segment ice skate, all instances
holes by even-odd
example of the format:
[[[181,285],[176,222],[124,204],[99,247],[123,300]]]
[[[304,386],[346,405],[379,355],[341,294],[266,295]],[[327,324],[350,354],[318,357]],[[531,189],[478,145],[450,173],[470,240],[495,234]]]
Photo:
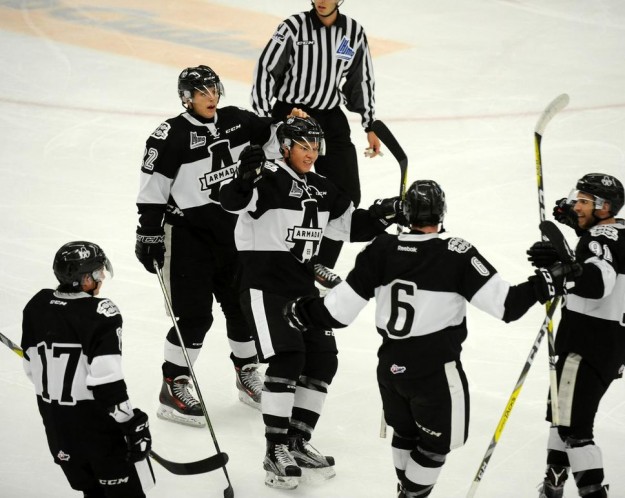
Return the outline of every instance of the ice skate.
[[[239,391],[238,396],[240,401],[260,411],[261,409],[261,398],[263,386],[263,380],[260,372],[259,371],[259,364],[255,363],[251,363],[239,368],[240,367],[235,367],[236,375],[236,385]]]
[[[159,397],[160,404],[157,411],[157,417],[166,420],[195,427],[205,427],[205,421],[200,403],[193,396],[190,391],[191,387],[188,376],[183,375],[175,378],[164,378]]]
[[[324,287],[328,289],[335,287],[342,282],[341,277],[325,266],[319,263],[314,265],[315,281]]]
[[[282,489],[294,489],[298,486],[300,478],[302,474],[302,470],[298,465],[290,452],[287,444],[280,444],[267,442],[267,450],[262,467],[266,470],[265,484],[270,487]]]
[[[336,473],[334,468],[335,462],[333,456],[324,456],[317,450],[301,435],[289,436],[289,449],[299,467],[301,467],[306,480],[316,480],[319,476],[325,480],[335,477]]]
[[[568,477],[568,468],[563,466],[553,465],[548,465],[543,483],[539,486],[539,498],[563,498],[564,484]]]

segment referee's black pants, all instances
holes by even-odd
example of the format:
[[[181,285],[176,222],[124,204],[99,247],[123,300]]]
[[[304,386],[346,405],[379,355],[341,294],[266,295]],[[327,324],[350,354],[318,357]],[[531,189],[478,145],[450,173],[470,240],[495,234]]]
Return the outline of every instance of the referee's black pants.
[[[326,149],[324,156],[319,156],[315,164],[316,172],[328,178],[342,191],[347,195],[356,207],[360,204],[361,194],[356,148],[351,140],[351,129],[344,113],[339,106],[328,110],[311,109],[305,106],[278,101],[274,106],[272,113],[275,118],[284,119],[291,111],[295,107],[302,109],[318,121],[324,132]],[[324,237],[321,242],[318,254],[317,261],[330,268],[334,268],[342,247],[343,242],[330,239]]]

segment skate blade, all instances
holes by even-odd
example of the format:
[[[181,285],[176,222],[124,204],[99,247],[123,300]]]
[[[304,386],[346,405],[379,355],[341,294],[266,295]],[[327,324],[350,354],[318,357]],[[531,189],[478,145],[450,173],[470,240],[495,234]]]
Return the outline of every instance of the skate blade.
[[[301,482],[308,484],[318,484],[326,481],[336,476],[335,468],[332,466],[328,467],[316,468],[310,468],[302,467],[302,473]]]
[[[265,484],[270,487],[278,489],[286,489],[288,490],[297,488],[299,483],[299,477],[279,476],[274,473],[270,471],[266,471]]]
[[[261,411],[261,404],[256,402],[249,396],[244,392],[239,390],[238,395],[239,400],[245,404],[259,411]]]
[[[200,417],[180,414],[170,407],[161,404],[157,411],[157,417],[164,420],[181,424],[193,427],[200,428],[204,427],[206,424],[203,418],[204,417]]]

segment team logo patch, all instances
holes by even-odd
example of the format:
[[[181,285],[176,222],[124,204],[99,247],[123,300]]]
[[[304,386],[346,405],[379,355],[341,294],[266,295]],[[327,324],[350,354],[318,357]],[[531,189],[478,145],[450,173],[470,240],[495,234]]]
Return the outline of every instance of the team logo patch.
[[[466,253],[472,246],[470,243],[461,238],[453,237],[448,242],[448,250],[455,252],[461,253]]]
[[[397,374],[401,374],[405,373],[406,369],[406,367],[404,366],[399,366],[395,364],[393,364],[390,369],[391,373],[395,375]]]
[[[205,136],[200,136],[195,132],[191,132],[190,135],[190,149],[193,149],[201,147],[206,145],[207,140]]]
[[[604,236],[614,241],[618,240],[618,231],[615,227],[611,226],[596,225],[590,229],[591,236],[597,236],[595,237]]]
[[[159,125],[159,126],[150,136],[156,139],[165,140],[168,136],[168,134],[172,126],[168,123],[164,122]]]
[[[301,198],[303,194],[303,190],[294,179],[292,183],[291,189],[289,193],[289,197],[292,197]]]
[[[485,276],[485,277],[490,275],[490,271],[486,268],[486,266],[475,256],[471,258],[471,263],[476,270],[477,270],[480,275]]]
[[[58,454],[57,453],[57,458],[61,461],[69,461],[70,459],[70,455],[65,453],[63,450],[60,450]]]
[[[282,24],[281,24],[276,32],[272,35],[271,39],[280,44],[284,43],[285,39],[285,35],[281,33],[280,34],[280,29],[282,26]]]
[[[604,176],[601,181],[602,184],[607,187],[616,186],[616,183],[613,178],[612,178],[608,176]]]
[[[350,61],[354,56],[355,52],[351,46],[350,48],[348,36],[344,36],[341,41],[335,53],[337,58],[346,61]]]
[[[101,314],[107,317],[112,317],[116,315],[120,314],[120,312],[116,305],[112,301],[105,299],[98,303],[97,312],[99,314]]]

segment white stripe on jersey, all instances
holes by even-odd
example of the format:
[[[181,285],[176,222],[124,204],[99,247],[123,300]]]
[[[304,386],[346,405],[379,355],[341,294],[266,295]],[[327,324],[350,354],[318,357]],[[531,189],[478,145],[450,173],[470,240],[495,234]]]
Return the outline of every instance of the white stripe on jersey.
[[[625,313],[625,302],[622,301],[625,294],[625,275],[622,274],[616,275],[611,267],[606,262],[606,266],[610,267],[616,278],[615,285],[609,289],[610,294],[600,299],[594,299],[584,298],[574,294],[567,294],[565,305],[567,309],[585,315],[616,322],[625,325],[624,315]],[[604,275],[604,284],[606,279]]]
[[[272,342],[264,306],[263,292],[256,289],[249,289],[251,309],[254,318],[254,322],[257,332],[262,354],[264,358],[268,358],[274,355],[275,353]]]
[[[457,367],[456,362],[449,362],[445,364],[445,371],[449,388],[451,404],[450,449],[458,448],[464,445],[466,416],[465,409],[465,396],[464,387],[459,373]]]
[[[462,322],[466,314],[466,301],[463,296],[454,292],[438,292],[418,289],[415,283],[406,280],[396,279],[388,284],[375,289],[376,307],[376,327],[386,331],[388,336],[393,339],[406,339],[412,337],[422,336],[437,332],[445,328],[458,325]],[[400,336],[393,335],[389,331],[389,326],[396,330],[402,330],[406,325],[407,314],[404,307],[397,306],[398,300],[414,310],[414,315],[410,330],[407,334]],[[402,292],[394,299],[392,287],[397,283],[401,283],[404,288],[412,288],[412,293]],[[393,317],[394,310],[398,311],[397,318]]]
[[[510,283],[503,280],[498,273],[490,278],[487,283],[480,288],[471,299],[470,303],[479,309],[488,313],[494,317],[501,320],[503,318],[505,310],[505,301],[510,288]]]
[[[155,480],[151,465],[149,458],[145,459],[135,463],[134,465],[141,484],[142,491],[146,492],[151,489],[155,486]]]
[[[342,324],[347,326],[352,323],[360,312],[369,301],[359,296],[345,280],[329,292],[324,298],[324,305],[333,318]]]
[[[140,176],[140,186],[137,199],[137,203],[142,204],[166,204],[169,198],[169,195],[173,180],[168,178],[160,173],[147,174],[141,171]]]
[[[577,376],[582,358],[579,354],[573,353],[569,353],[566,358],[563,368],[559,384],[558,395],[558,404],[559,426],[570,427],[573,407],[573,400]]]
[[[96,356],[92,362],[86,380],[86,385],[92,387],[114,382],[125,379],[122,372],[122,359],[121,354],[111,354],[109,355]]]

